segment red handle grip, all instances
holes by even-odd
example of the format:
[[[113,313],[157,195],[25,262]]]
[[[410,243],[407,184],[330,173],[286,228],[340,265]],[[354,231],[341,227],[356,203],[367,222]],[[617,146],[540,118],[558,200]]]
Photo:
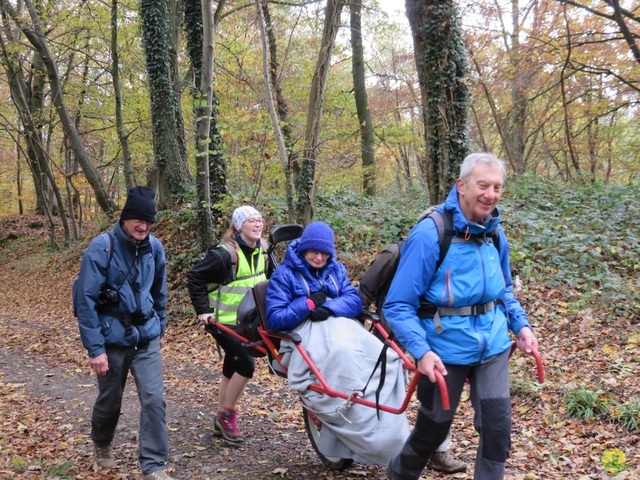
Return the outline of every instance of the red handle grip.
[[[436,377],[436,381],[438,384],[440,391],[442,405],[444,410],[450,410],[450,404],[447,386],[443,376],[438,369],[433,369]]]
[[[544,369],[542,360],[538,350],[534,347],[532,350],[531,354],[534,358],[536,363],[537,374],[537,378],[539,383],[544,383],[545,379]],[[510,357],[517,348],[517,344],[513,342],[511,349]]]
[[[545,376],[544,369],[541,357],[537,349],[533,348],[531,353],[534,358],[535,358],[537,370],[537,374],[538,382],[543,384],[545,380]]]

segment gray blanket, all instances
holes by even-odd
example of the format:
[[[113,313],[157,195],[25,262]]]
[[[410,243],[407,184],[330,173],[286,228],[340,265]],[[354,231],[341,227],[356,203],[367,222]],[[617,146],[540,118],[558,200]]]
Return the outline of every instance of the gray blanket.
[[[364,463],[385,465],[398,454],[409,434],[409,427],[405,414],[393,414],[379,411],[379,420],[375,408],[354,404],[349,405],[347,400],[332,398],[327,395],[307,390],[308,386],[316,380],[309,367],[297,350],[288,342],[282,342],[280,351],[284,356],[283,363],[288,369],[288,380],[291,388],[300,393],[307,407],[319,417],[323,425],[319,436],[318,448],[326,457],[348,458]],[[294,330],[302,339],[302,344],[329,385],[336,390],[350,394],[365,387],[383,347],[383,343],[370,333],[358,322],[352,319],[331,317],[325,321],[317,322],[305,321]],[[380,404],[400,407],[405,396],[406,375],[399,357],[393,350],[387,349],[386,377],[379,399]],[[375,392],[379,385],[381,368],[377,368],[366,390],[365,398],[375,402]]]

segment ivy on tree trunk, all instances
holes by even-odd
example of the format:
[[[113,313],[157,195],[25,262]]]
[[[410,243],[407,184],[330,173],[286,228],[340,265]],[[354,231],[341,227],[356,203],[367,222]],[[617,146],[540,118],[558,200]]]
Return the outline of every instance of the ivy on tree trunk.
[[[375,183],[374,133],[369,109],[365,78],[364,57],[361,22],[362,8],[362,0],[351,0],[350,5],[351,44],[352,50],[352,73],[354,85],[354,93],[361,140],[361,154],[363,173],[363,191],[368,195],[375,195],[376,188]]]
[[[184,131],[182,119],[175,89],[173,72],[170,59],[169,6],[167,0],[142,0],[140,4],[140,13],[143,35],[150,96],[153,142],[155,158],[155,176],[150,183],[156,186],[158,197],[158,208],[163,209],[180,202],[192,187],[192,181],[189,173],[183,139]]]
[[[453,0],[406,0],[406,13],[411,27],[414,44],[415,58],[421,93],[427,155],[426,175],[429,188],[430,204],[442,203],[459,174],[459,166],[469,152],[467,114],[469,106],[469,95],[466,79],[468,75],[468,66],[459,18]]]

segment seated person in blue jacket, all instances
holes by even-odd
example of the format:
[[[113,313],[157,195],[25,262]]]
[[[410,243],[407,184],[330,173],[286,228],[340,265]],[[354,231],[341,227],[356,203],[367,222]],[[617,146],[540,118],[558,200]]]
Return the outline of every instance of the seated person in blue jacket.
[[[314,222],[306,227],[301,237],[290,244],[285,254],[283,265],[272,277],[267,292],[267,324],[273,331],[292,330],[306,320],[323,321],[330,317],[351,317],[361,314],[362,304],[356,288],[352,286],[345,267],[336,259],[334,243],[334,233],[328,225],[322,222]]]
[[[293,331],[301,337],[301,343],[328,384],[336,390],[350,394],[369,386],[361,396],[374,402],[376,390],[381,383],[379,401],[382,405],[401,406],[405,393],[405,377],[401,361],[395,352],[387,351],[386,375],[381,375],[382,368],[374,368],[384,344],[351,317],[361,314],[362,304],[358,293],[350,281],[344,265],[337,260],[332,229],[324,222],[313,222],[306,227],[301,237],[290,243],[285,254],[284,262],[271,276],[267,290],[266,302],[267,326],[274,331]],[[283,341],[280,347],[284,365],[288,368],[288,384],[301,394],[306,407],[315,413],[323,423],[317,447],[325,457],[348,458],[364,463],[385,465],[398,452],[410,432],[405,414],[396,415],[381,411],[378,419],[375,408],[354,404],[307,389],[316,380],[308,365],[291,342]]]

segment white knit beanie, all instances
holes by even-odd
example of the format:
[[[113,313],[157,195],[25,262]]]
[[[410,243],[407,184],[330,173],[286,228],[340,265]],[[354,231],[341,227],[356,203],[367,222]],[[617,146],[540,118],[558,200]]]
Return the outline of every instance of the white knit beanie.
[[[246,205],[236,208],[232,216],[232,222],[237,231],[240,231],[245,220],[252,216],[262,216],[255,208],[251,206]]]

